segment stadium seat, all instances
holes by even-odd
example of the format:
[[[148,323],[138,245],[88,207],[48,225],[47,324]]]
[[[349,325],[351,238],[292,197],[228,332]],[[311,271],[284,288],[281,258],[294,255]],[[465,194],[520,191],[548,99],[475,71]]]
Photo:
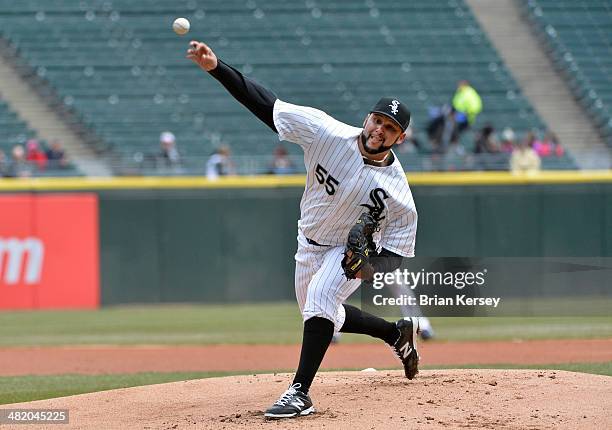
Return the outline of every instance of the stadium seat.
[[[612,3],[607,0],[522,0],[524,12],[540,35],[559,68],[564,71],[571,89],[598,126],[603,137],[612,147],[612,139],[610,134],[612,123]]]
[[[394,95],[411,106],[415,131],[424,143],[429,108],[450,102],[458,79],[468,79],[483,97],[484,109],[473,128],[492,122],[499,131],[510,125],[520,134],[533,129],[543,132],[547,128],[526,99],[464,1],[441,2],[392,0],[384,2],[341,0],[317,3],[308,1],[228,0],[223,2],[175,0],[110,0],[102,2],[74,2],[58,0],[0,0],[1,32],[28,66],[52,88],[56,96],[109,148],[117,159],[133,160],[134,155],[157,153],[160,132],[170,130],[175,134],[182,157],[208,157],[219,143],[229,143],[235,156],[271,155],[277,138],[225,93],[224,89],[184,58],[189,38],[201,38],[211,45],[220,57],[270,88],[283,100],[322,108],[340,120],[359,125],[368,109],[383,95]],[[177,37],[169,27],[176,16],[184,16],[191,20],[192,31],[186,38]],[[467,134],[462,141],[470,148],[472,136]],[[290,153],[297,156],[300,148],[289,146]],[[399,154],[406,164],[412,154]]]

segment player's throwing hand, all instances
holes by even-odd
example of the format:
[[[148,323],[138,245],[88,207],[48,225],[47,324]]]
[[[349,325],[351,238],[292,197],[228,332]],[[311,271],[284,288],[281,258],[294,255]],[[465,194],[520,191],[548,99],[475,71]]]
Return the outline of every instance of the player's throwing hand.
[[[186,58],[190,59],[199,66],[207,72],[212,70],[216,68],[218,63],[217,57],[210,47],[205,44],[206,43],[191,40],[190,44],[190,48],[188,49]]]

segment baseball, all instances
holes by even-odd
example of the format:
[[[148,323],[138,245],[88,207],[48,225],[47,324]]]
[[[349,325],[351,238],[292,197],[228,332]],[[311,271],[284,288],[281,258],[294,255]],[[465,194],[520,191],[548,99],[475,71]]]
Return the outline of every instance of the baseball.
[[[190,22],[185,18],[180,17],[174,20],[172,27],[175,33],[179,35],[183,35],[187,33],[189,31],[190,27]]]

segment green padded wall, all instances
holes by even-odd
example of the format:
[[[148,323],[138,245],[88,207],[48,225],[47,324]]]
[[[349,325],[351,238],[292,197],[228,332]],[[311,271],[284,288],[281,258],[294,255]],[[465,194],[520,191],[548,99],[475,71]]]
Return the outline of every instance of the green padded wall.
[[[293,279],[296,229],[302,187],[257,189],[212,189],[141,191],[100,191],[100,224],[102,304],[150,302],[228,302],[294,300]],[[612,184],[571,185],[465,186],[415,186],[413,192],[419,214],[416,252],[418,256],[459,257],[612,256],[611,224],[612,214]]]

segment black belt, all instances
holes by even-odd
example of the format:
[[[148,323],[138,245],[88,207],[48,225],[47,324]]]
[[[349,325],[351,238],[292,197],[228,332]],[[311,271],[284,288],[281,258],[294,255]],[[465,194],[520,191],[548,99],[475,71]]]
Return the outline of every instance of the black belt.
[[[307,242],[312,245],[318,246],[322,246],[326,247],[331,245],[324,245],[320,244],[313,240],[308,238],[306,238]]]

